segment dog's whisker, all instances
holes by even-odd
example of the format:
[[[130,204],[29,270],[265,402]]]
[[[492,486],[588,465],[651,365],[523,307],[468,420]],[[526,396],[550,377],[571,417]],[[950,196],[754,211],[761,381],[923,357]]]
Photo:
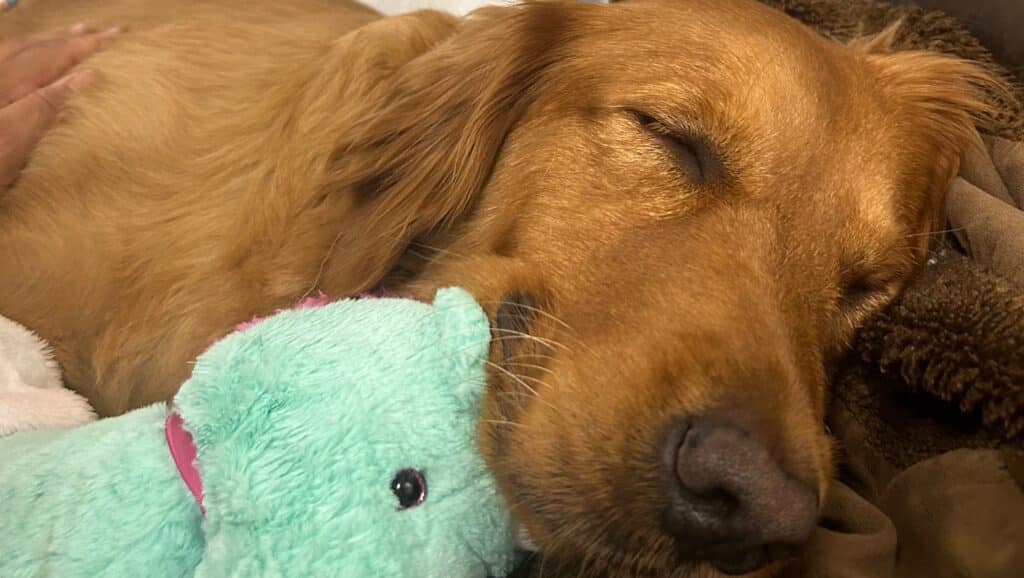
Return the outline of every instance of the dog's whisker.
[[[537,377],[516,374],[510,370],[500,365],[493,362],[486,362],[489,364],[496,366],[509,373],[515,375],[516,379],[523,380],[528,380],[537,386],[549,389],[553,389],[553,386],[542,379]],[[533,394],[536,395],[537,391],[533,391]]]
[[[504,374],[521,386],[534,399],[550,409],[557,414],[560,411],[552,404],[543,397],[539,395],[535,388],[526,383],[523,377],[519,376],[495,363],[488,361],[487,365]],[[548,387],[545,383],[532,380],[541,385]]]
[[[538,364],[544,362],[554,362],[556,358],[552,356],[539,353],[528,352],[514,355],[504,358],[503,362],[509,365],[524,363],[519,360],[533,361],[539,362],[532,367],[549,371],[553,371],[549,368]]]
[[[520,402],[525,397],[533,397],[528,394],[524,394],[523,392],[515,391],[500,391],[493,394],[498,397],[504,399],[509,399],[516,402]]]
[[[544,372],[549,375],[553,375],[556,373],[551,369],[540,365],[534,364],[525,363],[517,362],[510,362],[506,359],[504,364],[518,368],[526,368],[533,369]]]
[[[515,381],[530,393],[531,396],[538,397],[538,392],[524,381],[523,381],[522,377],[517,375],[498,364],[488,361],[487,360],[487,365],[503,373]]]
[[[504,328],[493,328],[493,330],[499,333],[508,334],[531,340],[550,348],[559,348],[565,350],[569,350],[569,347],[553,339],[539,337],[531,334],[515,330]]]
[[[966,227],[956,227],[954,228],[947,228],[933,231],[913,233],[905,235],[904,238],[909,238],[933,236],[941,236],[950,233],[957,233],[966,230]]]
[[[506,361],[510,361],[520,359],[533,359],[545,361],[553,361],[557,358],[555,356],[537,352],[525,352],[521,353],[515,354],[505,358]]]
[[[528,335],[504,335],[506,336],[495,337],[490,341],[493,343],[514,342],[518,340],[526,342],[531,342],[538,343],[542,346],[553,349],[556,345],[556,344],[549,343]],[[528,352],[523,355],[530,355]]]
[[[539,314],[551,320],[565,329],[571,332],[575,331],[569,324],[553,314],[541,308],[523,303],[519,302],[513,303],[509,303],[506,301],[502,300],[500,301],[482,301],[482,303],[490,305],[495,305],[510,304],[530,312]]]
[[[517,378],[524,380],[528,380],[536,386],[542,387],[546,388],[551,389],[550,385],[544,381],[538,378],[532,377],[530,376],[518,375]]]
[[[596,352],[587,344],[579,338],[574,328],[562,319],[547,311],[541,308],[520,303],[515,303],[516,306],[538,314],[550,320],[565,330],[565,334],[577,345],[581,346],[588,352],[592,354]],[[482,301],[482,303],[490,305],[500,305],[508,302],[503,301]]]
[[[564,350],[569,350],[569,347],[554,339],[541,337],[520,331],[506,328],[495,327],[491,327],[491,331],[501,334],[507,334],[500,337],[494,337],[491,341],[499,341],[508,338],[516,337],[533,341],[541,344],[549,348],[560,348]],[[445,307],[443,308],[438,308],[438,311],[449,311],[452,307]],[[470,303],[463,306],[470,307]]]
[[[530,429],[523,424],[516,422],[505,420],[481,419],[480,418],[479,422],[495,425],[512,427],[523,430],[527,430]]]

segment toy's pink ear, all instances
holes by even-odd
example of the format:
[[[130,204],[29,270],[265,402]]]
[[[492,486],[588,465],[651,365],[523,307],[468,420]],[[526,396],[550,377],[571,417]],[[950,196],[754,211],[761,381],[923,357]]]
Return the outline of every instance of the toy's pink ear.
[[[249,329],[263,321],[267,317],[260,317],[258,316],[253,318],[249,321],[241,323],[235,326],[234,331],[237,332],[243,332]]]

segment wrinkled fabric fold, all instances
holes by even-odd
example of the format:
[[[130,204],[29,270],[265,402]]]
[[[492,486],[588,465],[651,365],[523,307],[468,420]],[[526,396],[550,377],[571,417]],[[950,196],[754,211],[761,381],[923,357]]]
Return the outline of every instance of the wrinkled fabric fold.
[[[970,256],[987,267],[1024,288],[1024,144],[990,136],[964,159],[959,177],[955,180],[947,193],[946,210],[951,231]]]

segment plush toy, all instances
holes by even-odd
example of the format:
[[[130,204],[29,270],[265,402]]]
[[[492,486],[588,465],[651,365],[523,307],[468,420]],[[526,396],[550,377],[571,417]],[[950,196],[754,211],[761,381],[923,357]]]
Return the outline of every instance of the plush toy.
[[[96,415],[85,399],[73,392],[63,387],[60,371],[47,344],[28,329],[10,319],[0,316],[0,437],[24,430],[71,427],[93,421]]]
[[[158,404],[70,431],[21,432],[0,440],[0,574],[3,578],[131,576],[346,577],[503,577],[513,566],[514,537],[509,517],[476,446],[475,429],[490,335],[489,324],[478,304],[462,289],[439,290],[433,305],[405,299],[357,299],[281,312],[224,338],[202,355],[171,406]]]

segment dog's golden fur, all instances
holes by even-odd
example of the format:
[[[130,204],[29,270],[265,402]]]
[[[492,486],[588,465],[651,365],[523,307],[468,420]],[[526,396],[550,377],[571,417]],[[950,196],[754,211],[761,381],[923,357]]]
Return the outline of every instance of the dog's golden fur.
[[[515,512],[550,555],[588,562],[589,568],[664,576],[686,574],[658,521],[663,502],[656,447],[666,423],[681,415],[724,408],[742,414],[792,475],[823,489],[831,471],[830,446],[822,427],[827,362],[864,315],[886,301],[921,262],[949,180],[995,80],[968,63],[926,53],[887,53],[884,39],[843,47],[750,0],[683,0],[602,6],[562,3],[487,9],[467,20],[429,11],[385,19],[349,0],[33,1],[0,20],[2,36],[59,28],[80,20],[129,26],[129,32],[86,64],[100,73],[99,82],[71,103],[58,127],[44,140],[18,184],[0,199],[0,310],[53,342],[70,384],[108,415],[169,398],[188,373],[189,360],[236,323],[290,304],[315,291],[344,296],[382,284],[425,295],[440,285],[458,283],[474,291],[492,314],[512,295],[516,320],[499,326],[481,440]]]

